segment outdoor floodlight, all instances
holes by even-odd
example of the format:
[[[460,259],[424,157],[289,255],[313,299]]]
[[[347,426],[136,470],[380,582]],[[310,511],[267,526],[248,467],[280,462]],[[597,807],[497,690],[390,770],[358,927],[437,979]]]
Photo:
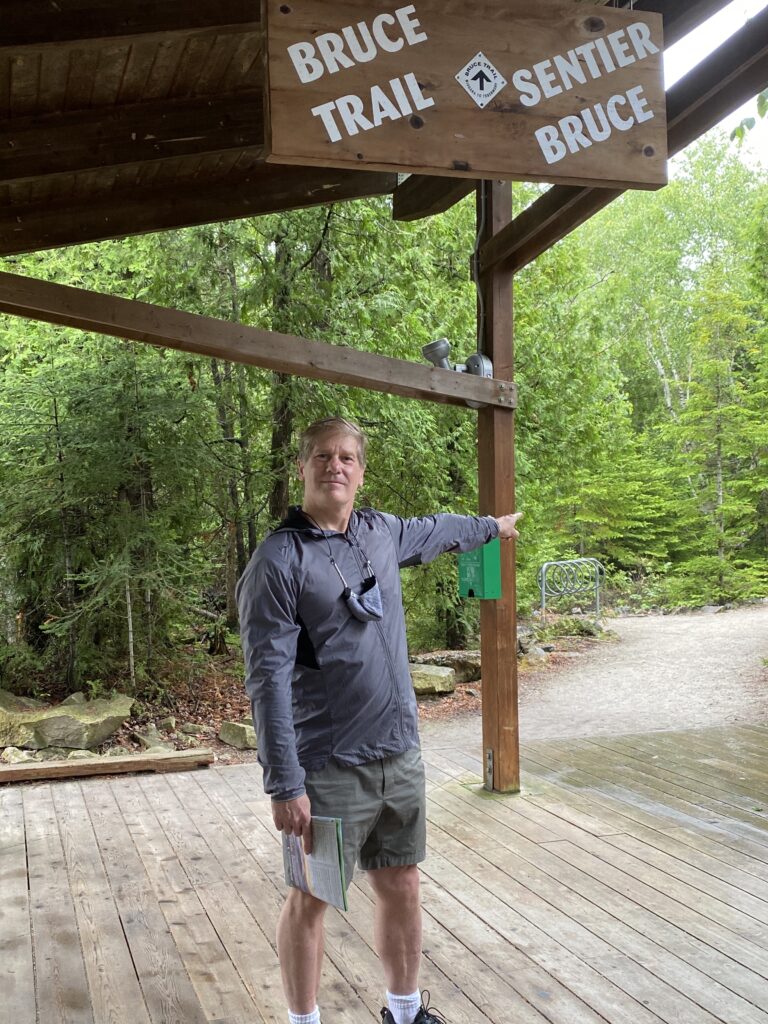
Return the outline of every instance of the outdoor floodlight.
[[[445,338],[441,338],[422,346],[422,355],[436,367],[488,378],[493,378],[493,367],[489,358],[478,352],[469,356],[465,364],[458,363],[454,364],[450,362],[450,342]]]
[[[493,366],[491,360],[486,356],[478,352],[472,353],[467,359],[465,364],[451,364],[450,359],[450,342],[445,338],[441,338],[422,346],[422,355],[436,367],[488,378],[493,378]],[[481,408],[485,404],[466,400],[466,404],[472,408]]]
[[[441,338],[427,344],[422,347],[422,353],[425,358],[432,363],[435,367],[447,369],[455,369],[448,359],[450,352],[450,344],[447,339]]]

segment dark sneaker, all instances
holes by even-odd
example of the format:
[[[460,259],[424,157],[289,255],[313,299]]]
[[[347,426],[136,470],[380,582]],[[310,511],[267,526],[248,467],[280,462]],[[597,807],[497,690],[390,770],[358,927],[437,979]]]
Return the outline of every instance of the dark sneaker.
[[[422,1005],[414,1019],[413,1024],[448,1024],[437,1009],[428,1005],[430,996],[429,990],[425,990],[422,994]],[[395,1024],[395,1020],[388,1007],[383,1007],[381,1011],[382,1024]]]

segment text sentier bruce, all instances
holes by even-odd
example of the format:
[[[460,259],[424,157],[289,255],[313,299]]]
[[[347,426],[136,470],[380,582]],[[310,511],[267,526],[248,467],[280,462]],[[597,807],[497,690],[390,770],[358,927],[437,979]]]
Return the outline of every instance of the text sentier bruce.
[[[607,75],[658,53],[646,23],[638,22],[557,55],[512,73],[511,81],[523,106],[534,107],[554,96]],[[411,4],[380,15],[369,21],[343,27],[340,32],[319,33],[314,40],[295,43],[286,48],[300,81],[305,85],[360,63],[372,62],[381,51],[393,52],[428,41],[417,17],[415,5]],[[640,85],[607,99],[534,132],[547,164],[557,163],[569,154],[607,140],[615,130],[625,131],[654,117]],[[349,137],[378,127],[386,120],[396,120],[435,105],[435,100],[424,95],[414,72],[389,80],[386,86],[373,85],[367,98],[350,93],[311,108],[311,113],[321,120],[331,143],[343,139],[342,128]]]

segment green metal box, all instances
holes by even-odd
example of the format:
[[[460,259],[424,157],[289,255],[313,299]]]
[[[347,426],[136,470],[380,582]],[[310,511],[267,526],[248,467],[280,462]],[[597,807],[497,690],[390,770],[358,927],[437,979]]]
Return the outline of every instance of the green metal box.
[[[463,553],[458,556],[459,570],[459,596],[464,597],[492,600],[500,599],[502,595],[501,576],[500,541],[498,537],[483,546],[472,551]]]

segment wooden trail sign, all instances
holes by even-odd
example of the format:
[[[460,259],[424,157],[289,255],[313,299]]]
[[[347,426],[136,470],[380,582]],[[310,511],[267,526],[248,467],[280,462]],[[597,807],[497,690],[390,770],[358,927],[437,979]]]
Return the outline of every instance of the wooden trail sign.
[[[656,188],[666,183],[667,140],[661,15],[560,0],[466,0],[415,0],[411,3],[371,3],[367,0],[267,0],[267,123],[269,127],[269,161],[284,163],[616,187]]]

